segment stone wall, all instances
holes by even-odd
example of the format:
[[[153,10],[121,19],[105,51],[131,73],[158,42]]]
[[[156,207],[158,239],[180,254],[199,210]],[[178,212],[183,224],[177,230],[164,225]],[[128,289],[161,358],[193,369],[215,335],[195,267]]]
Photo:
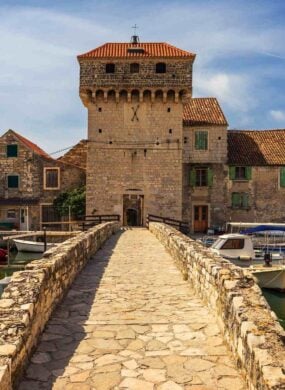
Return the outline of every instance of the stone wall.
[[[179,88],[186,86],[192,90],[192,67],[193,59],[185,58],[174,59],[164,58],[150,59],[144,58],[142,59],[134,57],[133,59],[119,59],[115,58],[101,59],[79,59],[80,67],[80,91],[85,91],[87,86],[92,89],[105,88],[113,89],[116,85],[121,89],[126,88],[156,87]],[[156,73],[156,63],[163,62],[166,64],[166,73]],[[115,73],[107,74],[105,68],[107,63],[111,63],[115,64]],[[140,67],[139,73],[130,73],[130,63],[138,63]]]
[[[285,219],[285,205],[284,201],[285,195],[285,188],[280,187],[280,183],[279,179],[280,175],[280,166],[253,166],[251,180],[227,180],[227,198],[226,198],[228,221],[237,222],[270,222],[283,223]],[[235,209],[231,207],[231,194],[234,192],[244,192],[249,194],[249,207],[246,209]]]
[[[20,212],[21,206],[26,209],[27,204],[31,206],[29,212],[29,224],[31,229],[35,229],[39,228],[40,217],[41,213],[41,204],[52,204],[54,199],[62,192],[71,189],[85,185],[85,170],[77,166],[56,160],[47,156],[41,155],[26,147],[17,137],[11,129],[0,138],[0,220],[15,223],[16,227],[24,230],[23,226],[20,226]],[[44,168],[59,168],[60,189],[44,189]],[[8,188],[7,179],[8,175],[19,175],[19,188]],[[7,157],[6,149],[8,144],[18,144],[18,157]],[[16,211],[16,218],[12,220],[7,219],[7,211],[11,209]]]
[[[45,253],[43,259],[34,261],[28,264],[23,271],[17,272],[13,275],[0,300],[0,314],[1,318],[0,331],[0,390],[10,390],[21,374],[33,350],[37,344],[38,339],[48,320],[53,310],[69,288],[74,279],[88,260],[118,228],[118,224],[109,222],[97,226],[66,241],[59,246]]]
[[[87,152],[87,140],[83,139],[79,142],[67,152],[62,156],[58,158],[58,161],[74,165],[83,169],[86,170]]]
[[[183,107],[182,103],[144,102],[130,103],[120,100],[119,103],[108,101],[89,105],[88,114],[88,139],[87,172],[87,214],[91,214],[95,208],[97,214],[120,214],[123,221],[124,207],[124,195],[139,195],[144,197],[142,206],[143,222],[145,222],[147,213],[166,216],[178,219],[182,218],[182,152],[181,148],[182,136],[182,115]],[[134,118],[134,109],[136,109],[136,115]]]
[[[250,390],[278,390],[285,389],[285,348],[284,344],[285,333],[277,321],[275,315],[270,309],[258,286],[249,272],[234,265],[218,256],[213,254],[206,248],[172,228],[163,224],[155,223],[150,223],[150,230],[164,245],[174,258],[184,277],[188,280],[199,295],[211,308],[217,319],[226,340],[236,359],[238,365],[244,373]]]

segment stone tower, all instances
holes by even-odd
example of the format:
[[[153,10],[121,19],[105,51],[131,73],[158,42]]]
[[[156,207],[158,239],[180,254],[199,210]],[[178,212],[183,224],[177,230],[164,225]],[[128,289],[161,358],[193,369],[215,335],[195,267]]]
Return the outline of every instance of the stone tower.
[[[181,50],[166,43],[139,43],[138,36],[133,36],[131,43],[107,43],[87,53],[78,56],[80,67],[80,96],[84,105],[88,110],[87,195],[87,214],[120,214],[124,224],[133,225],[145,225],[147,213],[178,219],[182,219],[182,188],[183,108],[192,95],[192,68],[195,54]]]

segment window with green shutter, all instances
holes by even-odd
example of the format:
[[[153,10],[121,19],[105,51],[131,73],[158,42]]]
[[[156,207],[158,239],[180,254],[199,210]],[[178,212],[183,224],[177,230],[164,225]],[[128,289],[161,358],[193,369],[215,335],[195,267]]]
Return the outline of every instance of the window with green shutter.
[[[280,187],[284,188],[285,186],[285,167],[280,167]]]
[[[235,208],[239,208],[240,206],[240,193],[232,193],[232,207]]]
[[[247,166],[230,166],[229,169],[229,176],[231,180],[251,180],[251,167]]]
[[[9,175],[7,178],[8,189],[9,188],[19,188],[19,176],[17,175]]]
[[[244,209],[248,209],[249,207],[249,194],[247,193],[239,193],[236,192],[232,193],[232,206],[233,208]]]
[[[195,131],[195,149],[198,150],[207,150],[208,148],[208,132],[206,131]]]
[[[7,157],[17,157],[18,155],[18,145],[16,144],[10,144],[8,145],[7,146]]]
[[[213,180],[213,173],[211,168],[209,167],[196,167],[190,170],[190,186],[195,187],[203,187],[212,186]]]

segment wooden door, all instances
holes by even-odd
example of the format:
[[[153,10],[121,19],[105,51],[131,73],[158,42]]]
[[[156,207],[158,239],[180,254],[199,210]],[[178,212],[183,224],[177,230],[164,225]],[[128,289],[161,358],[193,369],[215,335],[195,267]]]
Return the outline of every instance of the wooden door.
[[[194,232],[206,232],[208,227],[208,206],[202,205],[197,205],[199,206],[194,206]]]

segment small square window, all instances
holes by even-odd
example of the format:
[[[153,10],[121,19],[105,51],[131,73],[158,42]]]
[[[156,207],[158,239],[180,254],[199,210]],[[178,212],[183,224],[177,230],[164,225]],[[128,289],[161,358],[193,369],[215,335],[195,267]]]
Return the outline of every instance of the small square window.
[[[102,108],[100,106],[98,109],[99,112],[102,112]]]
[[[157,63],[156,66],[156,73],[166,73],[166,64],[164,63]]]
[[[115,73],[115,64],[111,63],[107,63],[109,64],[106,64],[106,73]]]
[[[7,178],[8,189],[9,188],[16,188],[14,189],[19,188],[19,176],[17,175],[9,175]]]
[[[59,184],[59,168],[44,168],[44,189],[59,189],[60,185]]]
[[[7,146],[7,157],[17,157],[18,155],[18,145],[16,144],[10,144],[8,145]]]
[[[16,219],[16,210],[14,209],[11,209],[7,210],[7,216],[6,214],[7,219]]]
[[[167,112],[171,112],[171,108],[169,107],[168,106]]]
[[[130,73],[139,73],[139,64],[137,63],[131,63],[130,66]]]

